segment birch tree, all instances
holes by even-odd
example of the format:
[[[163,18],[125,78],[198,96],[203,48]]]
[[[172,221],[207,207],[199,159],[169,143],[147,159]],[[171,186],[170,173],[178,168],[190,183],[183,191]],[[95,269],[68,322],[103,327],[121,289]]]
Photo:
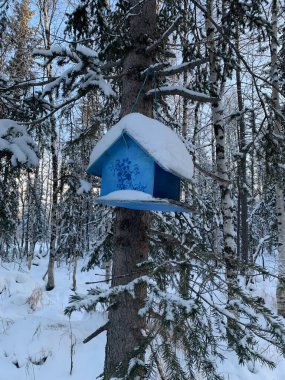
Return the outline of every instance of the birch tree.
[[[231,287],[230,283],[234,281],[237,268],[236,267],[236,252],[235,229],[233,221],[233,204],[231,188],[230,189],[227,163],[227,159],[225,154],[226,150],[225,144],[226,144],[223,115],[223,107],[222,103],[223,93],[225,83],[219,83],[217,75],[218,66],[215,41],[215,27],[212,21],[214,17],[213,12],[213,0],[207,0],[207,16],[206,21],[208,48],[210,60],[210,77],[211,95],[221,100],[212,104],[212,117],[215,136],[217,174],[223,181],[220,185],[220,193],[221,210],[223,219],[224,255],[227,271],[227,275],[229,283],[229,291]]]
[[[51,155],[52,177],[51,211],[50,214],[50,232],[49,255],[49,260],[47,274],[48,275],[46,289],[51,290],[55,287],[54,272],[54,268],[56,252],[57,224],[58,191],[58,168],[57,139],[57,125],[55,115],[50,115],[50,147]],[[53,18],[54,18],[57,4],[57,0],[39,0],[40,22],[45,49],[50,49],[52,44],[51,35],[51,29]],[[49,79],[53,74],[52,67],[49,63],[46,68],[46,75]],[[51,91],[48,95],[51,107],[54,103],[53,95]]]
[[[272,28],[271,51],[271,70],[272,92],[273,124],[273,128],[274,138],[278,153],[282,155],[282,147],[279,141],[280,137],[284,135],[284,130],[282,118],[282,110],[280,102],[280,95],[278,61],[278,15],[279,9],[278,4],[278,0],[272,0]],[[277,182],[275,186],[276,192],[276,209],[278,228],[278,268],[280,277],[285,275],[285,218],[284,195],[284,183],[282,180]],[[279,283],[277,287],[277,294],[276,292],[278,311],[280,315],[285,316],[285,293],[284,286]],[[277,163],[281,159],[277,156]],[[277,168],[277,172],[281,169]]]
[[[247,178],[247,165],[246,142],[246,127],[244,111],[244,102],[242,89],[241,66],[241,61],[239,57],[237,60],[236,77],[237,96],[238,104],[238,111],[241,113],[238,119],[239,131],[238,135],[239,145],[239,151],[241,155],[238,162],[238,213],[237,218],[238,222],[237,231],[238,229],[237,244],[237,253],[240,257],[244,265],[247,264],[249,259],[249,249],[248,226],[248,201]],[[237,21],[236,26],[236,48],[239,53],[240,51],[240,36],[239,25]],[[243,274],[244,272],[244,268],[242,268]]]

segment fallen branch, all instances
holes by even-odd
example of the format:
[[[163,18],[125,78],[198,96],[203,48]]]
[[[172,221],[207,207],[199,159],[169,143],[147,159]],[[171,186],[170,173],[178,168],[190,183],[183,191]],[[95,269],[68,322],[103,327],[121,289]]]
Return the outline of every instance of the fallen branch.
[[[194,163],[194,167],[195,167],[204,174],[209,177],[210,177],[216,181],[217,181],[224,184],[231,184],[231,181],[224,179],[213,173],[208,172],[207,170],[203,168],[198,164],[195,161]]]

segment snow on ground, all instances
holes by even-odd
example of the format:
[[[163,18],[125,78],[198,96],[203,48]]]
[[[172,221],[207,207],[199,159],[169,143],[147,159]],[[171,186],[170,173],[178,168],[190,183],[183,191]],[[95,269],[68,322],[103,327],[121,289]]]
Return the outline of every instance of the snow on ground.
[[[105,312],[99,312],[88,314],[84,312],[72,314],[70,319],[64,315],[64,309],[68,304],[69,297],[72,293],[71,288],[72,283],[70,270],[65,266],[55,269],[56,288],[50,292],[45,292],[45,284],[42,277],[47,267],[47,259],[40,259],[40,266],[33,266],[30,273],[24,266],[20,267],[14,264],[0,263],[0,380],[26,380],[30,379],[37,380],[49,380],[53,379],[64,380],[68,379],[81,380],[93,380],[102,373],[104,357],[105,332],[86,344],[81,342],[99,327],[105,323],[106,317]],[[85,285],[86,281],[99,280],[93,274],[79,271],[77,277],[78,291],[83,292],[91,285]],[[73,344],[73,370],[70,376],[71,362],[71,348]],[[34,302],[27,302],[32,293]]]
[[[260,342],[262,353],[276,364],[276,368],[272,370],[265,366],[262,366],[258,363],[250,363],[244,366],[239,365],[236,355],[228,352],[226,356],[228,358],[219,366],[220,370],[220,373],[224,375],[225,380],[285,380],[285,359],[280,356],[273,347],[265,342]],[[275,279],[264,279],[263,276],[256,276],[254,284],[251,284],[252,292],[257,296],[261,296],[264,298],[265,302],[275,313],[277,312],[276,293],[276,286],[277,284]],[[277,273],[276,260],[276,255],[266,255],[265,260],[265,267],[273,273]],[[258,265],[263,265],[262,260],[258,260]]]
[[[42,277],[47,267],[47,258],[39,260],[37,267],[33,265],[30,273],[24,264],[8,264],[0,261],[0,380],[94,380],[102,373],[106,336],[104,332],[86,344],[81,343],[85,338],[106,322],[106,315],[103,311],[90,314],[83,312],[73,313],[70,319],[64,315],[64,309],[68,304],[69,297],[72,293],[72,268],[64,264],[59,268],[55,267],[56,288],[50,292],[45,292],[45,284]],[[266,367],[255,365],[239,366],[236,357],[233,353],[226,353],[228,360],[219,365],[220,371],[224,376],[225,380],[285,380],[285,360],[280,358],[274,349],[264,345],[264,349],[277,364],[276,369],[272,371]],[[267,302],[275,309],[275,283],[271,281],[263,282],[261,278],[254,286],[254,292],[265,295]],[[78,291],[83,294],[89,286],[84,282],[102,280],[96,273],[103,274],[102,270],[83,272],[79,270],[77,275]],[[71,375],[71,352],[72,350],[73,367]],[[84,265],[83,261],[79,261],[79,269]]]

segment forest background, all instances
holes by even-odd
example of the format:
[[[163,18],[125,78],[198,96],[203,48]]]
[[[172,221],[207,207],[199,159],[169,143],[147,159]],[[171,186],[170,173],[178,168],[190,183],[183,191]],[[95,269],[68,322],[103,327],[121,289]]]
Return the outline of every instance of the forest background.
[[[258,361],[273,366],[257,343],[264,340],[274,345],[284,354],[284,332],[285,296],[283,288],[285,265],[284,154],[284,5],[277,1],[184,0],[177,3],[170,0],[91,1],[69,2],[53,0],[1,2],[0,119],[11,119],[19,124],[1,120],[0,126],[0,250],[2,262],[24,263],[31,272],[36,256],[48,256],[46,291],[56,288],[56,267],[67,264],[73,268],[72,288],[74,292],[66,313],[84,309],[91,312],[105,303],[109,309],[109,321],[100,329],[108,331],[104,378],[139,378],[186,379],[202,374],[207,378],[219,378],[216,359],[224,356],[225,346],[236,352],[241,363]],[[120,117],[133,111],[153,117],[178,132],[193,157],[195,172],[192,182],[183,182],[181,198],[193,209],[193,214],[131,213],[97,205],[95,199],[100,187],[99,179],[90,177],[85,173],[93,146]],[[85,296],[76,294],[77,260],[89,258],[85,269],[112,267],[111,288],[107,291],[95,287]],[[270,279],[276,284],[276,308],[265,304],[262,294],[255,294],[256,282]],[[126,337],[125,319],[137,327],[120,349],[116,343],[118,326]],[[130,245],[128,252],[137,252],[143,259],[133,256],[134,260],[118,274],[117,270],[126,252],[126,240]],[[133,226],[122,243],[124,223]],[[267,266],[267,257],[276,261],[273,269]],[[129,293],[136,294],[135,302]]]

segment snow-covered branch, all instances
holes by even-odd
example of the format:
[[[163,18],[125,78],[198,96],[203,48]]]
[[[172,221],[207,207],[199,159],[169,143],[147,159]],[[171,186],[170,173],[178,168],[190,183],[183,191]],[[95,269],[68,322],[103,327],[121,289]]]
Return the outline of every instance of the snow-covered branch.
[[[36,144],[33,140],[28,134],[24,126],[19,125],[18,123],[12,120],[8,119],[0,119],[0,149],[1,155],[7,155],[10,159],[13,166],[17,166],[19,164],[25,164],[30,167],[36,166],[38,165],[37,148]]]
[[[175,95],[179,95],[185,98],[203,103],[214,103],[218,101],[218,98],[212,97],[206,94],[199,92],[191,90],[182,86],[164,86],[158,88],[152,89],[146,93],[146,95],[151,96],[160,95],[158,96]]]
[[[45,59],[44,64],[45,66],[55,59],[58,59],[58,64],[69,64],[69,67],[53,80],[44,87],[44,89],[39,98],[42,99],[54,91],[58,94],[61,88],[63,95],[71,97],[64,103],[69,103],[83,96],[92,88],[99,88],[105,96],[112,96],[114,93],[111,87],[104,79],[101,70],[97,52],[87,47],[80,44],[75,45],[77,46],[70,45],[70,48],[55,45],[49,49],[35,49],[33,53],[34,55]]]
[[[205,63],[209,62],[209,58],[207,57],[200,59],[194,61],[182,63],[182,64],[174,66],[170,66],[162,70],[157,72],[156,75],[161,76],[169,76],[179,74],[184,72],[188,70],[191,70]]]

